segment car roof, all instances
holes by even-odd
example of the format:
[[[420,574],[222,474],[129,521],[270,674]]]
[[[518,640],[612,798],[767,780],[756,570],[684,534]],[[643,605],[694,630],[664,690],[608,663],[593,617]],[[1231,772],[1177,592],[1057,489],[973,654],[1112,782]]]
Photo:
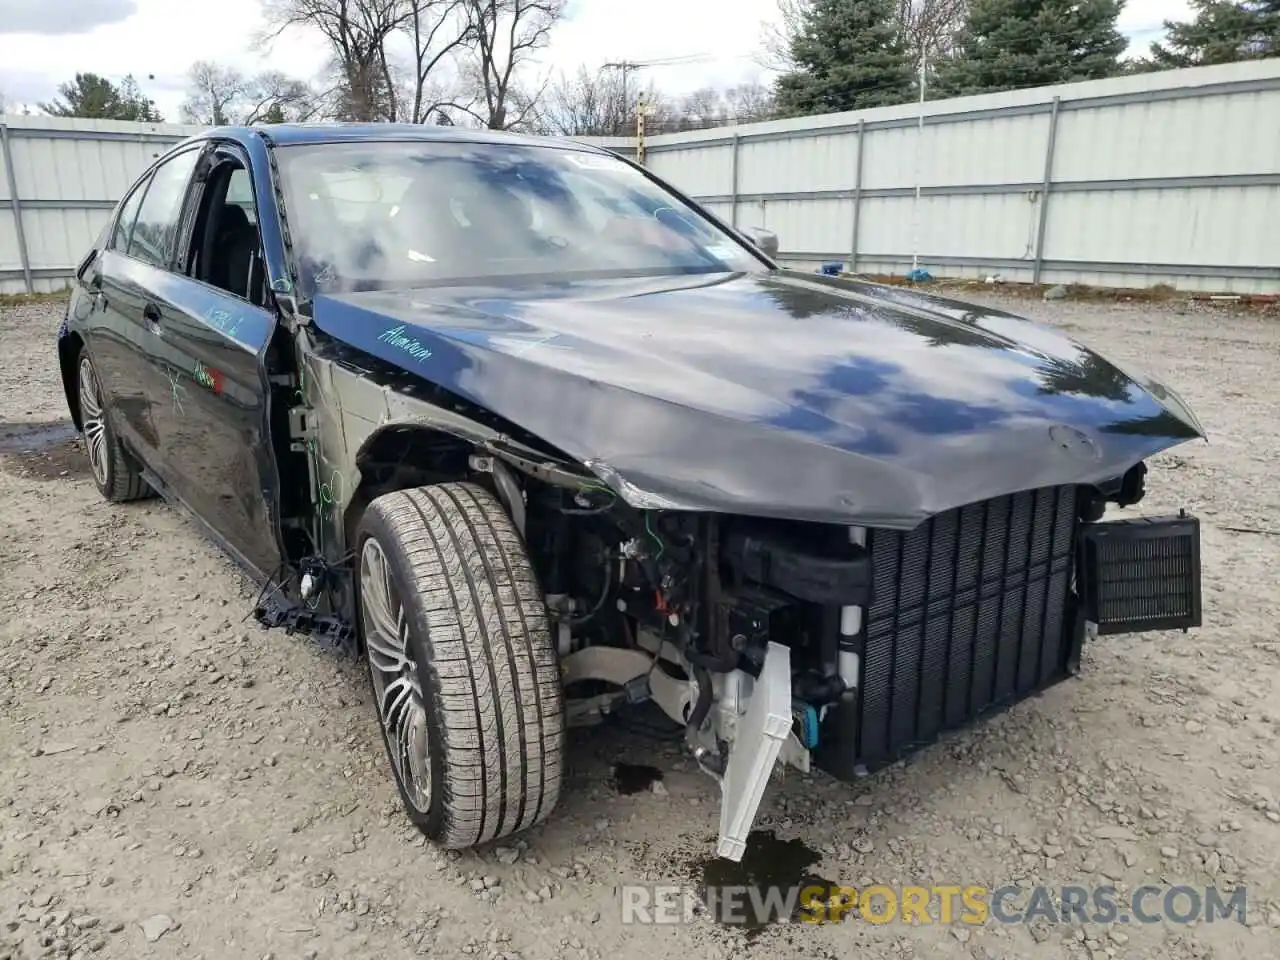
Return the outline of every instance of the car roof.
[[[411,141],[445,143],[467,143],[505,145],[552,146],[594,153],[608,153],[596,146],[565,138],[527,135],[502,131],[422,124],[385,123],[317,122],[308,123],[264,124],[250,127],[228,126],[211,129],[199,135],[196,139],[222,137],[245,144],[249,139],[261,138],[273,145],[340,143],[364,141]]]

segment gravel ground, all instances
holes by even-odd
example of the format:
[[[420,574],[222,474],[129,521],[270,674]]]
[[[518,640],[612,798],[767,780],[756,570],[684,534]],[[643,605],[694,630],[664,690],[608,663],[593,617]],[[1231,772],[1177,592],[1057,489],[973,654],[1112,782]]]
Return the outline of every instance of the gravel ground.
[[[810,871],[846,884],[1111,884],[1126,892],[1147,883],[1248,888],[1248,923],[958,925],[849,922],[771,927],[752,940],[702,920],[683,927],[622,925],[618,884],[687,881],[716,831],[714,786],[671,747],[606,729],[572,736],[565,799],[552,821],[513,844],[450,856],[426,846],[400,815],[362,669],[281,632],[264,632],[245,619],[252,597],[247,584],[180,514],[156,502],[120,507],[100,500],[78,442],[66,429],[53,343],[61,303],[0,308],[0,603],[7,612],[0,640],[0,957],[398,958],[424,955],[533,958],[754,957],[1190,958],[1280,957],[1280,641],[1279,532],[1280,322],[1184,305],[1006,301],[1172,383],[1197,410],[1212,437],[1154,460],[1144,513],[1187,507],[1204,520],[1205,626],[1197,632],[1102,639],[1087,647],[1083,675],[858,786],[790,773],[768,793],[759,825],[805,842],[822,856]],[[620,796],[610,782],[616,760],[657,765],[665,776],[658,790]]]

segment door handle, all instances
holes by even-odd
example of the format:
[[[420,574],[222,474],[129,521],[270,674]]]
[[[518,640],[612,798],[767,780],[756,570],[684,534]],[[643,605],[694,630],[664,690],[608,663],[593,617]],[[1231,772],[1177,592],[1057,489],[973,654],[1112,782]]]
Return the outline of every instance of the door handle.
[[[149,302],[144,306],[143,313],[144,319],[153,324],[158,324],[161,320],[161,312],[159,307],[153,302]]]

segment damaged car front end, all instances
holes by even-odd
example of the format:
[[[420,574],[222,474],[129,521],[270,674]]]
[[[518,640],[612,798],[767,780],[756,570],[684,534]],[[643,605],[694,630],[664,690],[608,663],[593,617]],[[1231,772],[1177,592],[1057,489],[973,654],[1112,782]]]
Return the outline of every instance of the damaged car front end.
[[[851,780],[1076,673],[1086,634],[1189,627],[1200,623],[1198,530],[1193,517],[1101,521],[1108,506],[1130,507],[1143,497],[1147,457],[1202,432],[1175,394],[1132,379],[1090,351],[1012,317],[927,297],[884,293],[869,285],[772,272],[763,275],[574,285],[514,302],[493,290],[377,292],[318,298],[314,327],[359,350],[358,370],[338,362],[318,381],[336,386],[323,407],[342,412],[344,436],[361,436],[350,483],[429,483],[433,473],[403,473],[425,451],[452,452],[454,467],[489,484],[516,520],[545,589],[572,722],[588,723],[621,705],[649,698],[686,729],[690,747],[724,792],[719,854],[739,858],[765,783],[778,760]],[[455,374],[423,387],[414,351]],[[701,342],[716,315],[733,318],[714,330],[715,347]]]
[[[283,576],[258,607],[259,619],[364,651],[395,776],[411,819],[439,844],[462,847],[521,830],[547,817],[558,797],[565,730],[649,701],[668,716],[722,792],[719,855],[740,859],[766,784],[779,762],[852,780],[1077,673],[1086,636],[1200,625],[1199,525],[1192,516],[1103,519],[1143,499],[1148,458],[1205,432],[1173,390],[1122,369],[1060,333],[1006,313],[908,290],[781,269],[754,243],[634,164],[591,147],[517,137],[386,126],[263,128],[236,134],[253,164],[271,306],[278,320],[257,354],[269,391],[261,425],[275,464],[264,483]]]

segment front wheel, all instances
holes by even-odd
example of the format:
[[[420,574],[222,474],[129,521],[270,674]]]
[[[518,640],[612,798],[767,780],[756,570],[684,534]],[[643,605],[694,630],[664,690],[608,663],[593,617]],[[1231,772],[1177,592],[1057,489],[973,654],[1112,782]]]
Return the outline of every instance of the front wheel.
[[[518,533],[495,497],[474,483],[447,483],[384,494],[372,502],[361,519],[356,539],[359,619],[379,719],[397,785],[408,816],[430,839],[447,848],[467,847],[524,830],[545,818],[557,803],[562,781],[564,726],[563,695],[543,597]]]

